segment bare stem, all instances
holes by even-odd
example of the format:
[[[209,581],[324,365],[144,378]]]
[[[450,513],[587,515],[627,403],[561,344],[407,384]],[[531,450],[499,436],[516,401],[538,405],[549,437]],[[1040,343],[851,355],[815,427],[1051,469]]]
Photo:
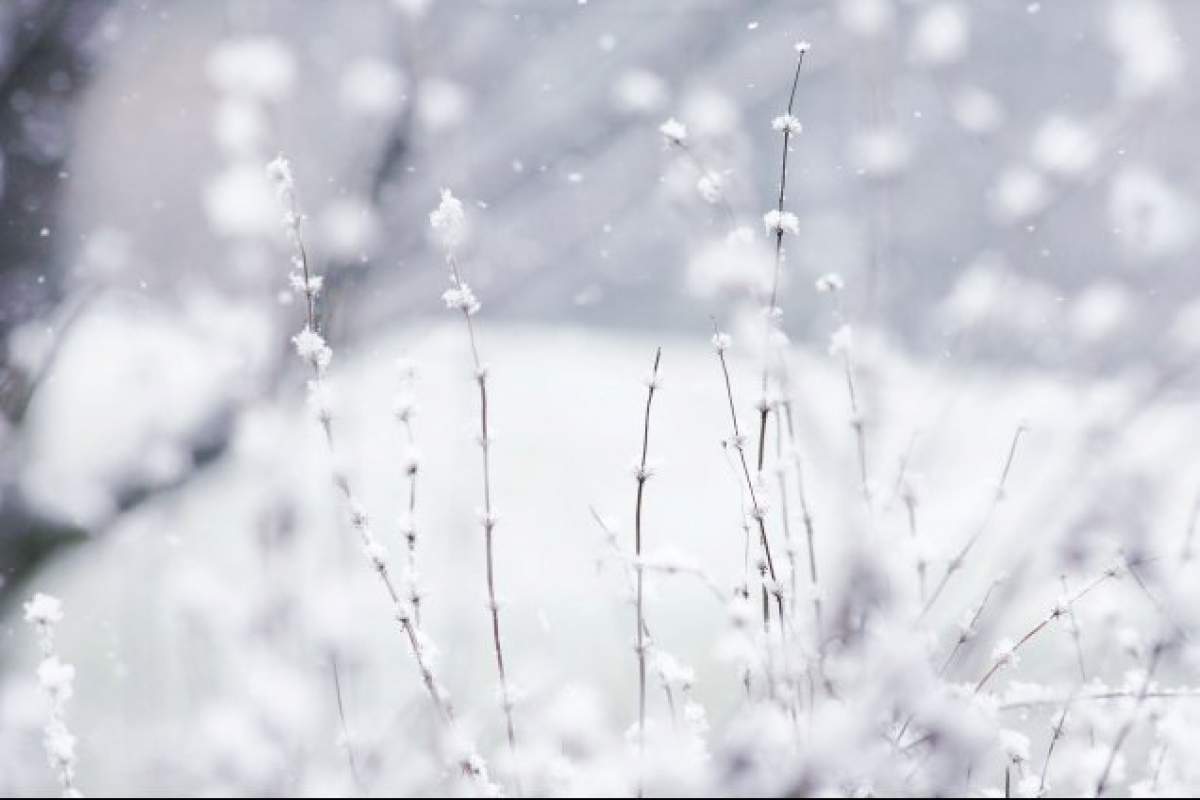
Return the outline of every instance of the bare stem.
[[[1002,667],[1009,663],[1010,657],[1049,626],[1052,622],[1069,613],[1073,606],[1096,588],[1108,580],[1115,579],[1118,573],[1115,569],[1109,569],[1069,599],[1051,609],[1048,615],[1034,626],[1018,640],[1009,653],[997,658],[988,670],[979,680],[975,686],[974,691],[977,695]]]
[[[783,244],[784,226],[780,223],[775,230],[775,249],[773,273],[769,301],[765,309],[764,330],[764,359],[761,374],[761,395],[759,403],[759,427],[757,457],[757,471],[761,477],[765,455],[766,428],[769,414],[768,387],[773,334],[777,323],[778,299],[784,253]],[[784,126],[776,211],[782,217],[786,194],[791,136],[791,126]],[[792,115],[804,56],[802,51],[797,60],[786,113]]]
[[[987,511],[980,525],[963,546],[948,563],[946,570],[921,612],[920,618],[924,618],[939,598],[954,574],[961,569],[966,558],[989,528],[1005,492],[1005,486],[1014,461],[1020,439],[1026,429],[1024,425],[1019,425],[1015,430],[1001,474],[1000,478]]]
[[[642,521],[645,485],[649,475],[647,462],[652,404],[658,385],[658,378],[661,355],[661,346],[656,352],[647,388],[640,461],[636,475],[635,528],[636,614],[636,651],[638,667],[638,736],[639,759],[644,757],[645,743],[646,688],[646,635],[644,605],[644,568],[642,562]],[[638,796],[644,792],[640,776],[638,786]]]
[[[1140,711],[1146,700],[1155,673],[1166,645],[1161,642],[1157,642],[1152,649],[1141,687],[1136,697],[1135,705],[1128,718],[1118,732],[1112,744],[1102,772],[1097,782],[1095,796],[1100,798],[1105,793],[1110,775],[1115,762],[1121,748],[1136,724]]]
[[[1049,766],[1058,741],[1062,738],[1066,720],[1074,698],[1074,693],[1065,704],[1053,731],[1048,746],[1046,755],[1040,775],[1038,793],[1040,797],[1044,790]]]
[[[717,347],[716,351],[721,368],[726,391],[733,432],[733,446],[736,450],[751,503],[751,515],[757,524],[769,576],[772,584],[771,591],[775,598],[778,611],[781,635],[785,635],[786,620],[782,592],[778,580],[765,525],[766,510],[760,502],[745,452],[746,442],[740,431],[727,361],[723,347]],[[764,624],[768,613],[764,608]]]
[[[406,408],[400,415],[400,420],[404,430],[406,443],[413,457],[405,466],[408,486],[407,519],[402,534],[405,540],[407,563],[409,600],[413,609],[414,624],[419,628],[421,624],[422,598],[418,581],[417,534],[416,512],[418,489],[419,463],[415,458],[417,448],[411,408]],[[406,380],[411,382],[413,378],[411,371]]]
[[[347,756],[349,769],[355,786],[361,791],[364,787],[359,771],[346,716],[338,663],[336,654],[331,652],[329,657],[337,704],[337,709],[342,735],[344,748]]]
[[[812,595],[816,642],[820,654],[824,654],[824,640],[818,564],[815,546],[815,527],[808,500],[804,477],[803,465],[799,451],[798,438],[795,429],[791,400],[785,395],[782,404],[789,448],[795,476],[796,489],[804,526],[807,549],[809,582]],[[786,390],[786,365],[781,373],[785,379]]]
[[[479,407],[483,508],[482,524],[485,540],[486,580],[495,658],[500,683],[502,708],[505,718],[507,738],[511,752],[516,753],[516,738],[513,714],[513,700],[508,682],[501,635],[499,607],[495,590],[494,531],[497,520],[492,503],[487,379],[489,372],[481,360],[471,308],[463,307],[462,312],[466,325],[479,398]],[[454,253],[450,250],[446,256],[452,280],[456,288],[464,286]]]

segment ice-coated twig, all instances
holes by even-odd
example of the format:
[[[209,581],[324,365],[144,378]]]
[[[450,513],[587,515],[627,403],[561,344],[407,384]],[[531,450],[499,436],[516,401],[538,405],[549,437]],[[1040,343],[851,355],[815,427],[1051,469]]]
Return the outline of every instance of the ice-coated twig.
[[[483,507],[481,517],[485,541],[486,582],[495,658],[500,685],[501,699],[510,750],[515,754],[517,745],[513,712],[514,700],[510,690],[501,635],[499,605],[497,600],[494,549],[494,532],[499,517],[492,506],[491,443],[489,428],[488,368],[481,359],[473,317],[480,310],[480,305],[468,284],[463,280],[457,259],[456,251],[465,234],[465,216],[462,204],[449,190],[443,189],[439,206],[430,215],[430,223],[442,244],[452,286],[442,295],[447,308],[462,314],[465,322],[479,398],[479,443],[481,450],[482,490]]]
[[[41,656],[37,671],[38,682],[50,705],[49,718],[44,728],[43,743],[48,762],[60,785],[63,797],[83,797],[75,783],[76,757],[76,739],[67,726],[65,719],[65,705],[73,696],[75,671],[72,665],[62,662],[57,654],[54,642],[54,628],[63,618],[62,602],[53,596],[37,593],[24,606],[24,618],[34,629]]]

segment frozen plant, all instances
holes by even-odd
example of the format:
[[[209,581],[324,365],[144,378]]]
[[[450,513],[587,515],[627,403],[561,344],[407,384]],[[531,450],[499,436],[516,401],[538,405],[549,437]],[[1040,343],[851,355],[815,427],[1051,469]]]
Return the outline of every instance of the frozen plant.
[[[24,606],[24,618],[34,629],[42,659],[37,669],[38,682],[50,706],[50,716],[44,728],[43,742],[48,761],[61,787],[63,797],[83,797],[75,783],[76,757],[76,739],[67,726],[65,718],[66,703],[71,699],[74,689],[75,670],[72,665],[62,662],[56,652],[54,640],[55,627],[63,618],[62,603],[55,597],[38,592]]]
[[[495,659],[500,685],[501,702],[510,752],[516,755],[517,743],[513,712],[514,698],[508,679],[500,625],[500,607],[497,599],[494,552],[494,533],[499,517],[493,506],[492,491],[491,446],[488,387],[488,368],[481,359],[473,317],[480,309],[480,304],[462,277],[457,258],[457,250],[464,238],[466,219],[461,201],[448,189],[442,189],[440,204],[429,214],[430,224],[442,245],[451,285],[443,294],[447,309],[460,312],[465,322],[479,400],[479,432],[477,440],[481,450],[482,504],[480,515],[484,536],[486,567],[486,585]]]
[[[406,638],[424,684],[439,716],[453,738],[457,737],[455,712],[449,698],[434,672],[427,640],[417,627],[413,609],[400,594],[391,574],[387,551],[374,534],[369,515],[357,498],[347,474],[337,466],[334,418],[325,377],[333,353],[321,335],[316,306],[316,296],[300,229],[301,216],[298,212],[290,163],[281,155],[268,165],[268,173],[276,183],[278,195],[285,205],[283,223],[293,249],[293,267],[302,278],[301,287],[306,299],[306,325],[293,339],[298,355],[313,371],[308,384],[310,401],[323,431],[333,468],[333,483],[343,501],[351,528],[358,536],[362,554],[380,581],[392,606],[394,615]],[[462,773],[482,787],[491,787],[483,761],[471,750],[454,756]],[[340,695],[340,680],[336,689]]]

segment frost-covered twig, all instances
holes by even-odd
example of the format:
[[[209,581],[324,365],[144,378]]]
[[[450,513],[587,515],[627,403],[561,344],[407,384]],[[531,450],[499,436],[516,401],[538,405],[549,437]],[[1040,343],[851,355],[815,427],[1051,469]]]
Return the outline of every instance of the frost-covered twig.
[[[462,204],[450,191],[443,189],[439,206],[430,215],[430,223],[443,244],[446,263],[449,269],[451,286],[442,296],[447,308],[462,313],[467,330],[475,379],[478,388],[480,432],[478,440],[481,450],[483,508],[481,518],[485,541],[486,581],[495,659],[500,683],[501,699],[510,751],[516,753],[516,737],[513,713],[514,700],[508,681],[500,628],[500,617],[496,591],[494,548],[494,531],[498,518],[492,503],[492,485],[490,461],[491,443],[489,429],[488,368],[481,360],[473,318],[481,306],[469,286],[462,278],[455,253],[465,234],[465,216]]]
[[[756,522],[770,580],[769,593],[773,595],[777,605],[781,636],[786,636],[786,621],[782,589],[779,583],[768,539],[765,521],[767,513],[766,507],[760,500],[755,478],[751,474],[745,452],[746,441],[740,430],[726,356],[726,352],[731,344],[729,335],[719,330],[714,322],[714,334],[711,340],[721,368],[731,419],[733,436],[732,445],[737,454],[751,503],[751,515]],[[764,607],[764,623],[767,622],[767,611]],[[764,594],[768,593],[768,587],[764,585]]]
[[[355,786],[361,791],[364,787],[359,770],[348,723],[346,715],[339,668],[336,655],[330,653],[330,664],[335,693],[339,723],[341,730],[341,742],[346,752],[350,773]]]
[[[990,584],[978,606],[961,628],[954,645],[936,673],[939,679],[944,679],[964,646],[977,634],[978,624],[995,590],[1001,583],[1003,579],[996,579]],[[910,712],[893,740],[895,744],[899,745],[915,718]]]
[[[815,539],[815,526],[808,499],[804,476],[804,471],[789,393],[789,378],[785,361],[781,368],[781,405],[786,428],[788,447],[795,477],[796,490],[801,512],[807,546],[808,570],[814,616],[815,636],[819,653],[824,654],[824,638],[819,573]]]
[[[698,173],[697,189],[705,201],[720,207],[731,229],[735,226],[735,215],[724,193],[720,174],[705,163],[688,141],[687,127],[681,122],[672,117],[659,126],[659,131],[668,147],[678,150]]]
[[[782,134],[782,150],[776,207],[764,215],[764,224],[767,230],[775,239],[775,253],[771,289],[768,302],[764,310],[764,358],[761,376],[761,393],[758,406],[759,414],[759,430],[757,456],[757,471],[761,475],[764,466],[766,429],[770,405],[768,399],[768,388],[771,350],[778,325],[779,312],[778,301],[784,252],[783,239],[785,233],[798,234],[798,220],[794,214],[784,211],[791,137],[799,134],[802,129],[801,123],[793,114],[796,94],[805,53],[809,50],[808,42],[801,42],[796,47],[798,54],[786,112],[772,121],[772,128]]]
[[[1116,567],[1111,567],[1070,598],[1066,598],[1055,604],[1047,615],[1011,646],[998,648],[998,655],[991,666],[974,686],[974,693],[978,694],[1002,667],[1012,663],[1017,651],[1039,634],[1054,621],[1067,614],[1074,605],[1106,581],[1116,579],[1120,573]]]
[[[1136,723],[1142,707],[1146,700],[1156,671],[1160,663],[1162,655],[1168,644],[1161,641],[1155,643],[1151,650],[1141,687],[1136,696],[1134,706],[1128,718],[1119,730],[1111,746],[1102,771],[1096,785],[1095,796],[1100,797],[1104,795],[1110,775],[1120,750]]]
[[[1066,720],[1075,697],[1074,692],[1066,702],[1051,734],[1039,779],[1038,793],[1040,797],[1044,791],[1049,767],[1058,742],[1062,738]]]
[[[651,473],[648,463],[648,451],[652,402],[660,384],[659,371],[661,356],[661,348],[657,348],[652,369],[647,380],[647,392],[643,424],[641,454],[635,470],[636,490],[634,520],[635,529],[636,609],[636,652],[638,668],[638,740],[639,758],[644,757],[645,743],[646,680],[646,649],[644,599],[644,565],[642,561],[642,547],[643,537],[642,520],[645,485]],[[639,776],[638,795],[642,795],[643,785]]]
[[[1190,562],[1194,556],[1193,549],[1193,542],[1198,523],[1200,523],[1200,492],[1197,493],[1190,510],[1187,525],[1185,531],[1183,544],[1181,550],[1181,560],[1185,563]]]
[[[65,705],[73,694],[75,671],[74,667],[61,661],[56,652],[54,642],[54,626],[63,619],[62,604],[57,598],[37,592],[24,606],[24,618],[34,628],[42,658],[37,670],[38,681],[50,704],[50,716],[44,728],[44,745],[48,761],[58,780],[64,797],[83,797],[75,784],[76,752],[76,739],[65,723]]]
[[[853,332],[847,318],[841,297],[844,282],[841,276],[831,273],[818,278],[816,285],[818,292],[830,294],[832,298],[834,319],[837,326],[831,336],[830,353],[841,360],[850,408],[850,420],[855,436],[857,458],[859,470],[860,489],[868,514],[872,513],[872,501],[869,476],[865,422],[861,408],[852,349],[853,341]]]
[[[1014,461],[1020,439],[1027,429],[1022,423],[1015,430],[1000,477],[987,511],[980,525],[948,563],[944,574],[925,604],[921,612],[921,619],[927,614],[936,602],[952,577],[963,565],[965,559],[987,531],[998,508],[1005,495],[1005,486]]]
[[[331,459],[336,463],[333,412],[324,378],[334,354],[320,334],[315,302],[321,278],[310,273],[300,231],[302,217],[297,211],[292,173],[289,162],[281,155],[268,165],[268,174],[275,183],[278,196],[285,205],[284,228],[294,249],[292,267],[301,269],[299,275],[294,271],[291,278],[293,288],[304,293],[306,300],[306,327],[292,339],[299,357],[312,369],[313,376],[308,383],[309,400],[323,431]],[[396,619],[406,637],[423,682],[442,722],[453,729],[455,721],[453,706],[433,671],[427,643],[415,626],[411,608],[404,602],[396,588],[389,569],[386,550],[373,534],[367,512],[358,502],[347,475],[335,466],[332,480],[345,504],[352,528],[358,535],[363,553],[387,593]],[[490,786],[482,759],[470,751],[458,764],[463,773],[486,786]]]
[[[399,366],[401,374],[402,386],[394,404],[393,413],[404,429],[407,451],[402,462],[408,485],[407,512],[401,520],[400,532],[405,540],[408,559],[406,581],[415,624],[420,628],[422,595],[420,589],[417,554],[417,532],[416,513],[418,478],[420,467],[420,454],[417,446],[413,418],[416,414],[417,407],[415,396],[416,365],[408,359],[401,359]]]

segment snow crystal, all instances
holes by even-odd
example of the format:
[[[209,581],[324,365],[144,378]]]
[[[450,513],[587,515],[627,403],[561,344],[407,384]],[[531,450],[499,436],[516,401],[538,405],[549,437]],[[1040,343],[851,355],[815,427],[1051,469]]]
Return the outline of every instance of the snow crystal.
[[[971,133],[980,134],[990,133],[1000,126],[1004,118],[1004,111],[998,99],[991,93],[981,88],[972,86],[963,88],[954,95],[952,102],[952,112],[957,123],[964,129]]]
[[[1154,260],[1176,255],[1185,252],[1196,240],[1198,216],[1195,201],[1181,190],[1173,186],[1155,170],[1147,166],[1131,164],[1120,169],[1111,181],[1108,200],[1108,218],[1117,238],[1129,255]]]
[[[942,2],[929,7],[917,21],[910,43],[910,54],[916,62],[935,66],[947,64],[961,60],[967,52],[969,33],[969,21],[967,12],[963,6],[954,2]]]
[[[1032,159],[1046,171],[1066,176],[1084,173],[1094,162],[1099,152],[1099,145],[1094,135],[1085,125],[1068,116],[1059,114],[1051,117],[1037,130],[1032,147]]]
[[[645,114],[654,112],[665,104],[669,96],[666,83],[661,77],[647,69],[635,68],[626,71],[619,76],[612,89],[612,97],[615,107],[620,111],[631,114]]]
[[[1023,221],[1041,212],[1050,203],[1050,190],[1041,173],[1026,165],[1014,165],[1006,168],[1001,172],[989,198],[991,214],[998,222],[1009,224]]]
[[[295,78],[296,68],[291,49],[278,39],[263,36],[232,39],[219,43],[209,56],[206,67],[209,80],[221,91],[232,94],[241,94],[265,101],[278,101],[290,94]]]
[[[1107,23],[1107,37],[1109,45],[1122,61],[1118,77],[1118,89],[1127,96],[1138,97],[1160,91],[1177,81],[1183,73],[1185,60],[1177,27],[1165,5],[1157,0],[1119,0],[1110,5]]]
[[[849,142],[849,156],[856,169],[870,177],[884,179],[896,176],[907,168],[912,156],[912,145],[907,136],[897,129],[891,128],[880,128],[857,133]]]
[[[895,22],[896,12],[891,0],[840,0],[838,7],[839,20],[842,26],[852,33],[865,37],[874,37],[882,35],[892,28]]]
[[[386,120],[394,117],[405,104],[407,84],[405,75],[392,64],[378,58],[358,58],[350,65],[341,77],[340,94],[342,105],[351,112],[365,117]]]

